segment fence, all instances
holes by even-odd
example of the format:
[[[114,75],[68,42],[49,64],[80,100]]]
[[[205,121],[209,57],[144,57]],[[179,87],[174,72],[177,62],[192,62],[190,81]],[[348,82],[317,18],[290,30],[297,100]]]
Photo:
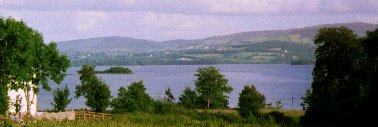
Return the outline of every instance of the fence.
[[[89,111],[75,111],[75,119],[111,119],[110,114],[105,113],[101,113]]]

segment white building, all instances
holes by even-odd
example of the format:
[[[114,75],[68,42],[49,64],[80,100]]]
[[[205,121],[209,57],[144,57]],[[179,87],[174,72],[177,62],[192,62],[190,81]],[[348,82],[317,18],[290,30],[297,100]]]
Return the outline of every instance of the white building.
[[[22,116],[26,115],[27,111],[27,103],[25,95],[26,96],[27,96],[24,91],[23,89],[13,90],[9,89],[11,90],[8,90],[9,102],[9,107],[8,112],[14,115],[15,113],[16,115],[16,106],[17,102],[20,106],[20,109],[19,114],[20,112]],[[29,83],[31,86],[31,90],[27,92],[29,92],[29,100],[31,101],[30,106],[30,114],[31,116],[35,116],[37,112],[38,107],[37,98],[37,94],[34,93],[33,88],[33,87],[37,87],[36,86]]]

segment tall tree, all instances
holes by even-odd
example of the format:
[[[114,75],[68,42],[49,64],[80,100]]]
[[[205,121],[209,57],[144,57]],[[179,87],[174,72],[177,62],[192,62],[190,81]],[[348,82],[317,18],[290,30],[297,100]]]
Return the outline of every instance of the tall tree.
[[[376,100],[378,97],[378,77],[377,79],[378,73],[378,26],[376,29],[372,31],[368,31],[365,38],[363,38],[362,45],[365,61],[364,77],[364,81],[366,81],[366,87],[364,93],[366,96],[364,99],[364,105],[361,112],[365,114],[359,116],[365,116],[363,117],[359,117],[363,119],[363,123],[366,123],[366,126],[369,125],[375,124],[376,120],[376,114],[378,114],[378,106],[376,102]]]
[[[197,76],[197,80],[195,80],[195,88],[197,92],[199,95],[199,99],[200,107],[205,108],[226,108],[228,105],[228,97],[226,94],[231,92],[233,89],[228,84],[227,85],[228,81],[223,75],[219,73],[219,69],[216,68],[212,66],[205,68],[199,68],[197,71],[198,73],[194,75]]]
[[[361,60],[362,62],[361,53],[360,42],[356,34],[351,30],[345,27],[333,27],[329,28],[324,28],[319,30],[319,32],[315,38],[315,44],[318,46],[315,53],[316,57],[316,62],[313,71],[313,81],[311,87],[311,91],[305,99],[308,103],[308,109],[305,115],[302,119],[307,125],[320,126],[335,126],[341,123],[349,123],[354,120],[354,114],[357,113],[361,103],[361,91],[363,87],[361,80]]]
[[[2,88],[6,88],[9,84],[11,89],[22,89],[26,91],[34,91],[30,93],[25,92],[27,107],[27,116],[30,116],[30,105],[34,102],[28,97],[34,97],[34,94],[38,93],[40,85],[43,89],[50,90],[48,80],[50,79],[59,84],[65,76],[65,71],[69,66],[70,62],[66,56],[59,53],[56,47],[56,44],[52,42],[48,44],[44,43],[42,35],[37,31],[27,26],[24,22],[9,18],[6,19],[0,18],[0,81]]]
[[[81,84],[76,86],[75,97],[77,98],[81,96],[83,96],[87,99],[85,103],[86,103],[87,106],[92,108],[93,109],[97,112],[101,112],[105,111],[108,106],[109,106],[110,102],[111,95],[110,94],[111,92],[108,85],[103,81],[96,76],[95,73],[95,67],[87,64],[82,66],[78,73],[80,76]]]

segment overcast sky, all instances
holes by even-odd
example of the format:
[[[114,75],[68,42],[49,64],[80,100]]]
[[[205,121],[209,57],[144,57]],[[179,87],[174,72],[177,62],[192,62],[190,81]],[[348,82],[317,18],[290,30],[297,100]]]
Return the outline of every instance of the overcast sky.
[[[378,0],[0,0],[0,16],[5,17],[12,17],[24,21],[28,25],[37,30],[43,34],[46,42],[109,36],[119,36],[162,41],[176,39],[194,39],[203,38],[211,36],[222,35],[248,31],[267,30],[274,30],[294,28],[330,23],[360,22],[373,23],[378,23]]]

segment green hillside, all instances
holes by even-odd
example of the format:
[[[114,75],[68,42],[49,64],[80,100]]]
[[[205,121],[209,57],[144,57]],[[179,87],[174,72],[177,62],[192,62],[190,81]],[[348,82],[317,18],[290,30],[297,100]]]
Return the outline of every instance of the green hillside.
[[[373,24],[354,22],[356,23],[327,24],[309,27],[284,30],[273,30],[245,32],[228,35],[210,37],[202,39],[184,40],[180,39],[167,41],[162,42],[124,37],[104,37],[58,42],[58,47],[60,51],[67,54],[71,60],[74,66],[79,66],[84,64],[105,65],[138,65],[161,64],[252,64],[278,64],[312,64],[314,60],[314,52],[316,47],[313,44],[313,39],[320,28],[335,26],[345,26],[355,31],[358,35],[363,36],[367,30],[373,30],[377,24]]]

